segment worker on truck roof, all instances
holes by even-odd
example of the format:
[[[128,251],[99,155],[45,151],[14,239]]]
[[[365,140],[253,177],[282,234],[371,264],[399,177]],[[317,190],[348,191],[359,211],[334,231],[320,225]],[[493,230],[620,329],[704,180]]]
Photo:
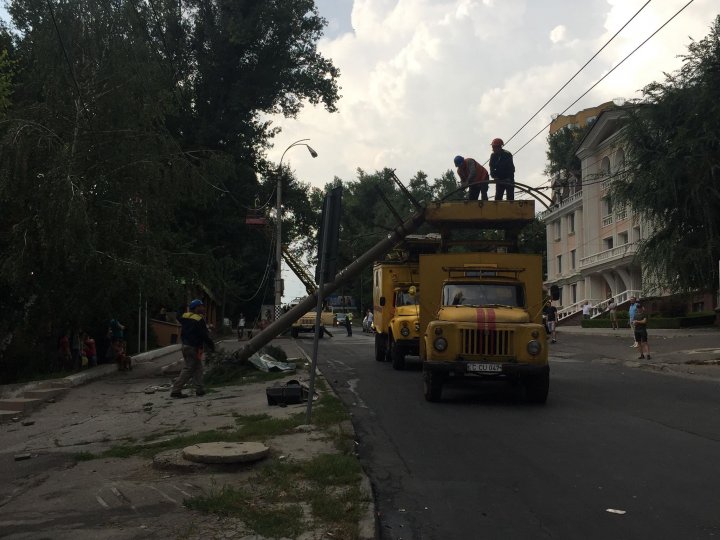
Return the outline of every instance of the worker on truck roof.
[[[499,138],[494,138],[491,143],[492,152],[489,162],[491,176],[496,183],[496,191],[495,200],[502,200],[504,192],[508,201],[514,200],[515,167],[512,154],[503,148],[504,144],[503,140]]]
[[[468,186],[468,200],[477,200],[479,195],[482,194],[482,200],[488,200],[489,173],[482,165],[472,158],[465,158],[457,154],[454,159],[454,163],[457,168],[457,173],[461,181],[461,186]]]

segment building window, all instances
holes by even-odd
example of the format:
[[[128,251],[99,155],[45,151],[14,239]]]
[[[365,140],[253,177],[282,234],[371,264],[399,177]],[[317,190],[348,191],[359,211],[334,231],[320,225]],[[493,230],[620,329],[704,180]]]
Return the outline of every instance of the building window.
[[[607,156],[602,159],[601,163],[601,167],[600,173],[604,176],[609,176],[610,174],[610,161],[608,157]]]
[[[558,274],[562,274],[562,255],[558,255],[557,258],[557,272]]]
[[[574,234],[575,232],[575,213],[570,213],[567,217],[568,233],[570,234]]]
[[[628,238],[629,240],[628,232],[626,231],[618,234],[618,245],[623,245],[628,244]]]
[[[575,269],[576,267],[576,250],[572,249],[570,253],[571,257],[571,269]]]
[[[577,303],[577,284],[572,284],[571,287],[572,302],[573,304]]]
[[[603,246],[604,250],[608,250],[613,249],[613,237],[608,237],[604,239],[603,240]]]
[[[702,302],[693,302],[692,307],[692,312],[696,313],[704,311],[704,302],[700,301]]]
[[[640,227],[634,227],[633,230],[633,241],[637,242],[638,241],[641,239],[641,234]]]
[[[554,233],[554,237],[555,241],[559,241],[561,238],[561,225],[560,220],[556,220],[553,224]]]

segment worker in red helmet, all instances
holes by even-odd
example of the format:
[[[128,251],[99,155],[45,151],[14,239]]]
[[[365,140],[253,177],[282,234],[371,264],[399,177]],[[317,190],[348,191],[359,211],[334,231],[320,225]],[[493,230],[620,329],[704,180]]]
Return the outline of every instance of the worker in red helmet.
[[[496,183],[496,191],[495,200],[502,200],[504,192],[506,194],[506,198],[510,201],[514,200],[514,177],[515,169],[513,161],[513,157],[511,153],[503,149],[504,143],[501,138],[496,138],[491,141],[492,152],[489,163],[490,167],[490,174],[492,178]]]
[[[488,172],[482,165],[472,158],[467,158],[459,155],[454,157],[454,163],[461,181],[461,186],[468,186],[468,200],[478,200],[478,196],[481,195],[483,200],[488,200],[489,175]]]

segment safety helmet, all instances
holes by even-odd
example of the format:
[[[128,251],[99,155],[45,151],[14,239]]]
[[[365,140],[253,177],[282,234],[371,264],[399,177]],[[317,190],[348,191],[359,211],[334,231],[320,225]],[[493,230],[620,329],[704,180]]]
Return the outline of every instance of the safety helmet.
[[[459,167],[459,166],[463,164],[464,160],[464,159],[462,156],[458,155],[456,157],[455,155],[454,162],[455,166]]]
[[[499,138],[492,139],[491,146],[500,146],[500,147],[504,146],[504,144],[503,140]]]
[[[199,306],[201,306],[205,304],[199,299],[195,299],[190,302],[189,307],[190,310],[194,310]]]

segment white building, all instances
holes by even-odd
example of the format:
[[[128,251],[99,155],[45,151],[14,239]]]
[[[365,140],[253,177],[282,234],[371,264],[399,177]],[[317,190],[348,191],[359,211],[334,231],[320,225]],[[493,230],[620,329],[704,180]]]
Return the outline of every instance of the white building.
[[[624,152],[620,142],[621,119],[624,113],[621,108],[605,110],[598,115],[589,131],[580,143],[576,153],[581,161],[582,176],[580,180],[572,180],[562,188],[557,180],[553,182],[556,205],[538,216],[545,222],[547,231],[547,289],[556,284],[560,291],[558,311],[560,319],[581,312],[585,302],[590,302],[594,313],[600,312],[611,296],[619,306],[634,295],[639,297],[642,290],[642,272],[639,264],[635,259],[638,241],[648,235],[644,225],[637,217],[624,208],[615,206],[608,195],[609,183],[624,170]]]

